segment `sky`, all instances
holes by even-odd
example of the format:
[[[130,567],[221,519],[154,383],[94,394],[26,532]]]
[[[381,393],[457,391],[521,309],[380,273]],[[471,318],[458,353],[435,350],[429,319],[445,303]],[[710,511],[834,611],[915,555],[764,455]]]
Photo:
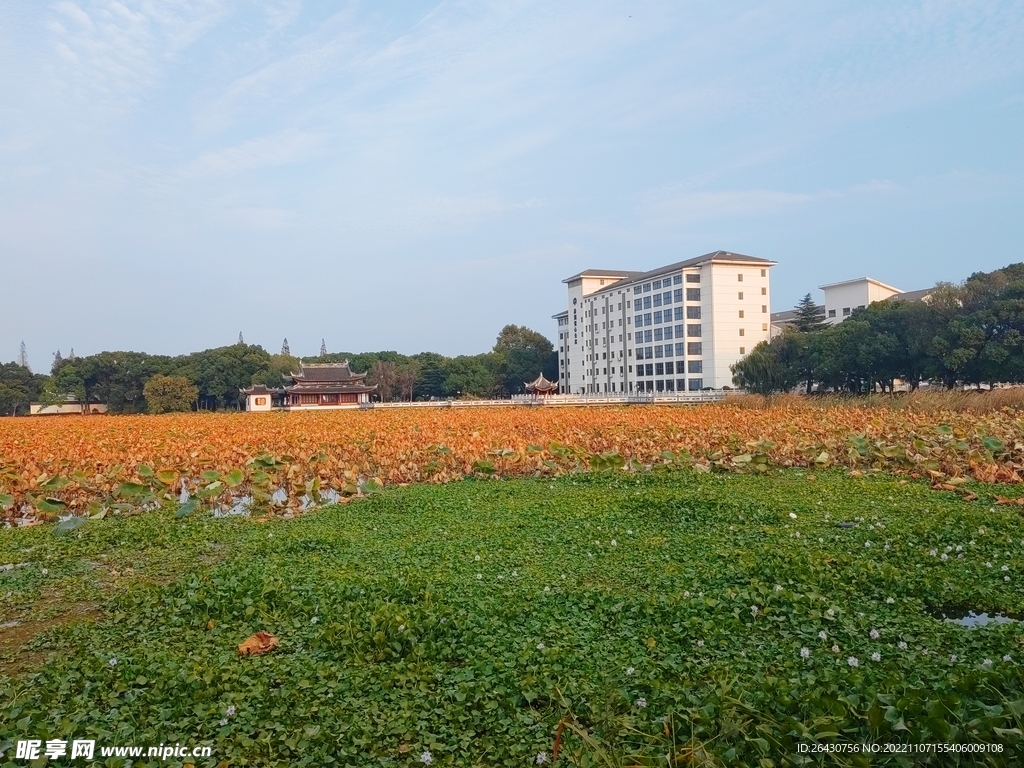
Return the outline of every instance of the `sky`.
[[[898,0],[729,2],[562,0],[339,2],[200,0],[0,0],[0,361],[14,360],[24,340],[33,369],[48,370],[54,352],[120,350],[175,354],[247,340],[276,353],[287,336],[293,354],[317,354],[322,337],[331,351],[477,353],[490,349],[501,327],[515,322],[557,338],[552,315],[566,307],[564,278],[586,268],[646,270],[720,249],[772,259],[772,311],[787,309],[821,284],[868,276],[910,291],[1024,259],[1024,0]]]

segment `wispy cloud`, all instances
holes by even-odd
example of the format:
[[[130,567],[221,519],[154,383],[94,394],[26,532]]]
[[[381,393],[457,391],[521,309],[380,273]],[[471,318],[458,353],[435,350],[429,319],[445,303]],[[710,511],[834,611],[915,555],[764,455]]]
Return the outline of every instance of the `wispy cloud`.
[[[184,177],[198,177],[214,175],[228,176],[255,169],[282,166],[310,159],[322,149],[324,139],[321,135],[291,131],[276,134],[247,141],[225,148],[204,153],[186,166],[183,172]]]

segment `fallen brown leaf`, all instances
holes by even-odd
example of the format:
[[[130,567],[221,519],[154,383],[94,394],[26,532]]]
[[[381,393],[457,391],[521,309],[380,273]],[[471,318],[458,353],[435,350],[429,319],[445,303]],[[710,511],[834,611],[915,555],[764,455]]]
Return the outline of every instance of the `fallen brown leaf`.
[[[261,630],[244,641],[238,646],[238,650],[241,655],[259,655],[267,653],[277,648],[279,642],[278,638],[267,632]]]

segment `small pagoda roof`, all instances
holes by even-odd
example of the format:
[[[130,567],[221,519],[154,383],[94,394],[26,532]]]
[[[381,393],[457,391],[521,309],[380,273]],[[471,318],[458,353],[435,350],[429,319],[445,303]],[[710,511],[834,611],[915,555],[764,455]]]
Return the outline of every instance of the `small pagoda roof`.
[[[308,364],[300,363],[300,372],[290,374],[296,383],[305,382],[311,383],[316,382],[329,382],[333,383],[362,381],[368,375],[364,373],[355,373],[351,370],[349,362],[346,360],[340,363],[314,363]]]
[[[546,379],[542,373],[535,380],[529,383],[525,383],[525,387],[527,391],[544,392],[549,392],[554,390],[558,387],[557,383],[552,382]]]
[[[268,395],[281,394],[286,391],[282,388],[269,388],[261,383],[252,386],[252,387],[240,389],[240,392],[247,395]]]

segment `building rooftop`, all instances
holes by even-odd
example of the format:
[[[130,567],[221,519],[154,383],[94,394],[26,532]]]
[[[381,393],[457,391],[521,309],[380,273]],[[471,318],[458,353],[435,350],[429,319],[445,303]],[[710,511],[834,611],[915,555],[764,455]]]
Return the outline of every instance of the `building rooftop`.
[[[884,283],[875,279],[867,277],[862,277],[819,286],[821,290],[864,282],[871,283],[883,288],[899,293],[904,293],[900,289]]]
[[[642,272],[633,271],[613,270],[587,269],[563,280],[562,283],[567,283],[573,280],[585,277],[595,278],[610,277],[620,279],[627,277],[643,274]]]
[[[885,301],[922,301],[929,297],[934,292],[933,288],[902,292],[886,298]]]
[[[300,363],[300,372],[290,374],[296,383],[360,381],[366,377],[365,373],[353,373],[347,360],[341,363]]]
[[[778,263],[762,258],[720,250],[644,272],[623,272],[592,270],[586,270],[562,282],[567,282],[581,276],[622,276],[619,280],[598,290],[594,294],[614,288],[618,289],[622,287],[655,278],[661,275],[682,269],[712,262],[735,263],[747,263],[766,266],[773,266]]]

